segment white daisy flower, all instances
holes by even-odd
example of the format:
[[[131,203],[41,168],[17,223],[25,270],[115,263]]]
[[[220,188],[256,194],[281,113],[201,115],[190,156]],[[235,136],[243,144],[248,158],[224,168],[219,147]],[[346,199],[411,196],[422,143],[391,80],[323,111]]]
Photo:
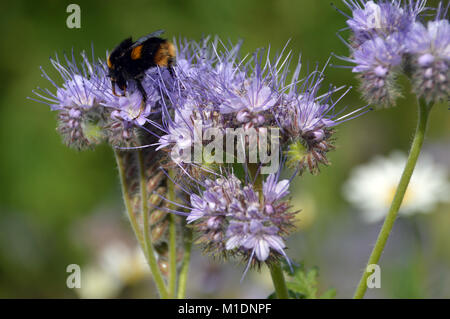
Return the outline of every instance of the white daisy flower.
[[[387,157],[376,157],[369,163],[355,168],[343,188],[345,198],[362,212],[364,220],[369,223],[380,221],[386,216],[393,198],[408,156],[403,153],[398,151],[394,151]],[[419,159],[404,197],[402,205],[399,211],[399,216],[405,216],[417,213],[430,213],[438,202],[449,201],[450,187],[447,168],[433,161],[431,157],[426,154],[422,154]]]
[[[91,264],[82,269],[82,277],[81,288],[75,290],[81,298],[94,298],[98,299],[109,298],[113,298],[117,297],[124,286],[134,283],[145,278],[149,278],[151,274],[149,268],[142,250],[138,247],[133,248],[119,242],[113,242],[101,250],[96,263]]]

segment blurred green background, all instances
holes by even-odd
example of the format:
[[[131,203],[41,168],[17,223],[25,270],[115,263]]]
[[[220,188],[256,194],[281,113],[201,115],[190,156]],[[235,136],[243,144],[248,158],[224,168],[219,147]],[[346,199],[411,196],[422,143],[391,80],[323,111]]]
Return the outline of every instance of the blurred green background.
[[[122,212],[121,196],[112,151],[106,146],[82,153],[64,147],[56,130],[55,115],[47,106],[26,99],[37,86],[52,88],[40,75],[39,65],[50,71],[49,56],[65,52],[88,50],[93,42],[97,56],[102,57],[122,39],[131,35],[137,37],[161,28],[166,29],[166,37],[180,36],[199,40],[202,35],[217,34],[223,39],[244,40],[244,53],[269,45],[277,51],[291,38],[289,47],[295,55],[302,53],[304,62],[324,64],[332,52],[342,56],[348,54],[346,47],[334,34],[345,25],[345,19],[325,0],[276,0],[112,1],[76,1],[81,7],[81,29],[67,29],[66,24],[66,8],[70,1],[2,1],[0,5],[1,46],[0,55],[0,181],[0,297],[78,297],[74,291],[66,287],[66,266],[73,263],[83,265],[92,263],[100,247],[111,240],[123,237],[130,241],[131,231]],[[337,134],[337,150],[329,154],[333,165],[323,169],[319,176],[306,176],[295,183],[294,197],[305,199],[304,211],[314,210],[314,219],[291,238],[288,254],[305,262],[307,266],[318,265],[321,271],[320,281],[323,288],[335,287],[341,299],[351,296],[381,224],[365,225],[343,197],[341,187],[354,166],[366,162],[376,155],[385,155],[394,149],[407,150],[413,133],[417,114],[414,99],[407,94],[396,108],[373,112],[339,126]],[[368,297],[450,297],[450,206],[442,204],[431,214],[398,221],[382,260],[382,288],[369,291]],[[192,277],[196,278],[195,269],[213,269],[213,278],[221,276],[230,277],[205,290],[199,278],[188,291],[189,297],[265,297],[262,293],[270,292],[270,286],[258,291],[262,275],[252,274],[240,285],[239,280],[243,267],[216,265],[196,252]],[[437,105],[432,113],[426,144],[448,168],[449,131],[450,117],[446,105]],[[336,85],[358,85],[349,69],[328,68],[327,81]],[[148,297],[151,286],[147,286],[120,292],[117,296]],[[411,223],[419,225],[424,238],[421,249],[411,241]],[[354,107],[365,105],[355,88],[344,99],[344,104]]]

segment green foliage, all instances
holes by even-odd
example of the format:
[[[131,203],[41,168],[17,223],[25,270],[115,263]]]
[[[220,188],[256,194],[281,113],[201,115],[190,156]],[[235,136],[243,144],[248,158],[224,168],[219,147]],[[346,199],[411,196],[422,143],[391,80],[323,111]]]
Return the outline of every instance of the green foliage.
[[[289,291],[290,297],[294,299],[330,299],[334,298],[336,294],[336,290],[334,288],[326,290],[326,291],[320,294],[318,290],[319,290],[319,285],[318,280],[319,274],[318,267],[313,267],[308,269],[301,263],[297,265],[292,265],[292,272],[289,266],[285,264],[283,268],[285,273],[288,277],[286,278],[287,282],[287,286]],[[270,294],[269,299],[273,299],[275,297],[274,294]]]

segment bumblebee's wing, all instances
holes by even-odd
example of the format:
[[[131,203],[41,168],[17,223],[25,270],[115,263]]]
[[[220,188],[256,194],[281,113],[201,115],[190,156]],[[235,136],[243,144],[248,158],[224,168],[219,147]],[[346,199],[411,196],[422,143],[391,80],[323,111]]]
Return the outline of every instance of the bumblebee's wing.
[[[136,47],[140,45],[147,40],[154,37],[158,37],[164,33],[165,31],[161,29],[144,36],[135,41],[131,47],[132,48]]]

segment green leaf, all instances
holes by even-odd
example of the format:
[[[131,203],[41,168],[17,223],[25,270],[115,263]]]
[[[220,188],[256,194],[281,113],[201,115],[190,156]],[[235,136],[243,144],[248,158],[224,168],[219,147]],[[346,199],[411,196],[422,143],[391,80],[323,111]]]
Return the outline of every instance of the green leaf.
[[[319,275],[318,267],[313,267],[309,269],[306,269],[303,264],[293,265],[293,273],[290,269],[286,264],[284,268],[290,280],[288,280],[287,285],[290,294],[292,298],[301,299],[330,299],[335,297],[336,293],[336,289],[330,289],[320,295],[318,292],[318,283],[317,279]]]

